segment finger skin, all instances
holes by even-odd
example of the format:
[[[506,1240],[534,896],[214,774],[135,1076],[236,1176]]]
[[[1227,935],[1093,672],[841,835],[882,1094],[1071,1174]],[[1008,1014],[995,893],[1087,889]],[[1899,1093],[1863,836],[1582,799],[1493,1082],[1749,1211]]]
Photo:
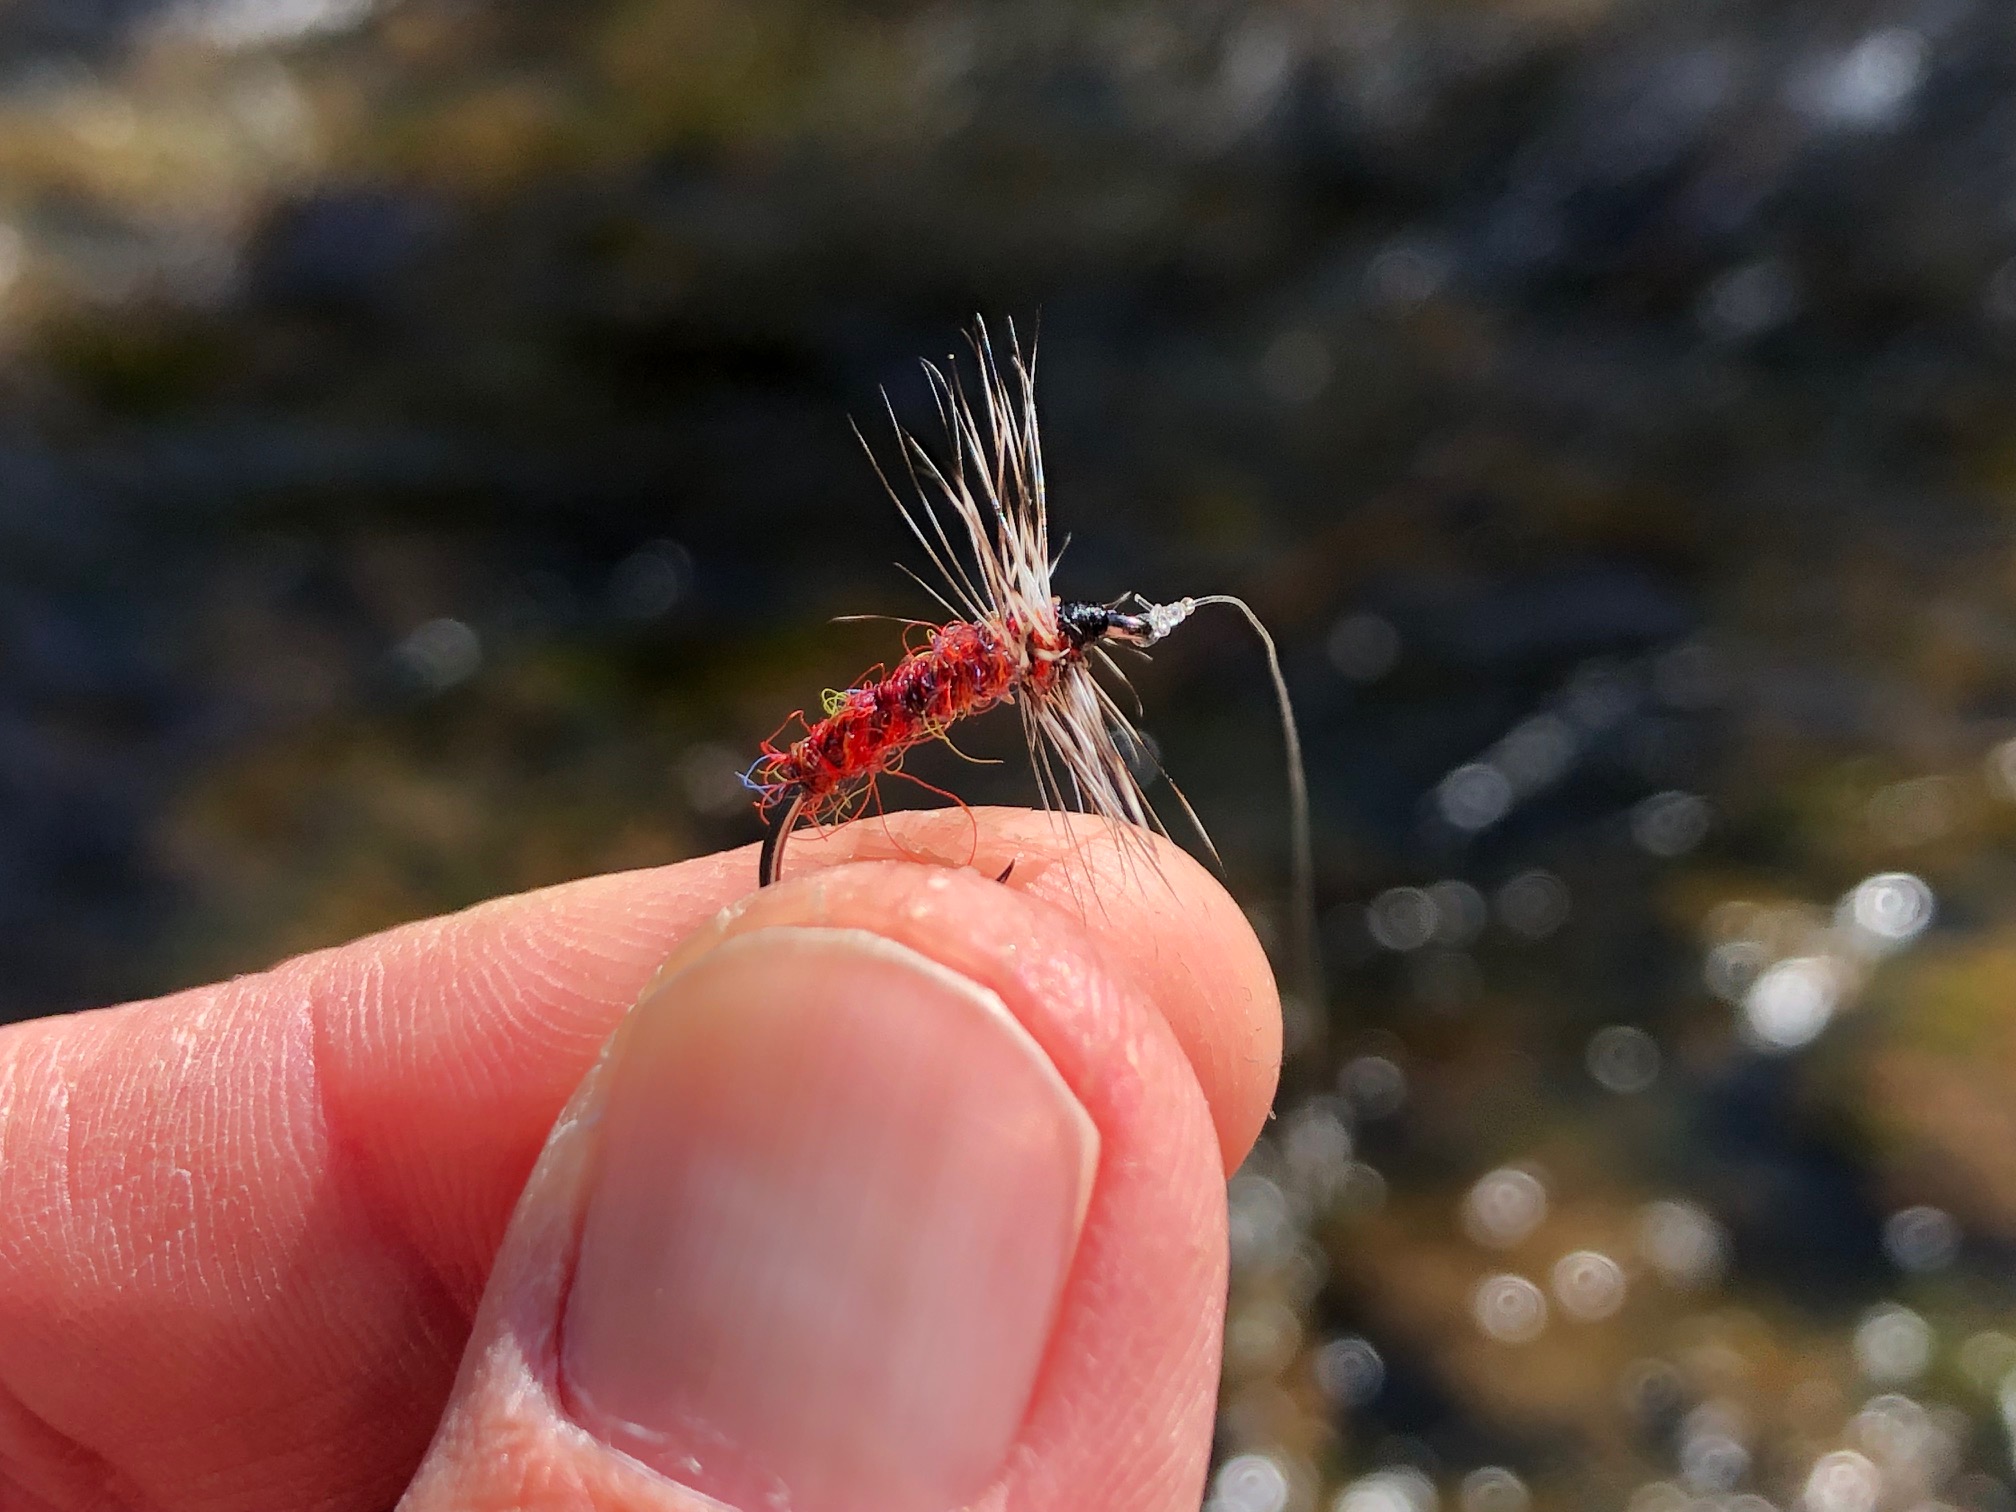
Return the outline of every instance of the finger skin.
[[[0,1041],[0,1347],[0,1489],[26,1506],[383,1507],[397,1495],[432,1431],[513,1204],[553,1121],[613,1026],[665,958],[752,884],[753,850],[511,898],[289,963],[269,973],[129,1008],[12,1027]],[[1082,958],[1150,1003],[1209,1109],[1220,1164],[1242,1152],[1271,1095],[1278,1032],[1271,979],[1242,917],[1212,882],[1180,855],[1097,890],[1056,860],[1070,846],[1044,817],[981,814],[978,853],[962,816],[920,816],[895,832],[905,845],[993,868],[1017,863],[1007,892],[1082,926]],[[793,877],[892,843],[877,825],[791,847]],[[1124,871],[1093,834],[1081,860],[1095,878]]]
[[[1216,1381],[1225,1274],[1223,1180],[1214,1131],[1198,1083],[1168,1025],[1141,992],[1104,969],[1082,921],[1049,904],[1007,894],[977,873],[866,863],[819,874],[758,898],[715,929],[730,936],[786,924],[868,930],[914,950],[997,993],[1048,1055],[1099,1128],[1103,1155],[1060,1315],[1019,1444],[1002,1481],[975,1508],[1039,1512],[1172,1512],[1200,1500]],[[712,1505],[669,1488],[587,1439],[569,1418],[556,1370],[559,1301],[567,1282],[578,1212],[572,1199],[590,1159],[592,1110],[581,1108],[583,1132],[549,1150],[506,1243],[441,1440],[404,1506],[408,1512],[501,1508],[674,1512]]]

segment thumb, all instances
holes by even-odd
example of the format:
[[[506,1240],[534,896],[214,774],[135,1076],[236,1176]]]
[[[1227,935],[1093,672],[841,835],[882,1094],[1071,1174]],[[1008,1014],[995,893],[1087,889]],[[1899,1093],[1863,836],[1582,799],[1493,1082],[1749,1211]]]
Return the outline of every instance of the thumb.
[[[1198,1503],[1208,1449],[1224,1283],[1223,1171],[1206,1101],[1164,1018],[1130,983],[1115,979],[1074,915],[967,873],[864,863],[769,890],[680,950],[622,1024],[554,1129],[500,1250],[449,1405],[406,1508],[742,1509],[746,1512],[947,1512],[964,1507],[1161,1512]]]

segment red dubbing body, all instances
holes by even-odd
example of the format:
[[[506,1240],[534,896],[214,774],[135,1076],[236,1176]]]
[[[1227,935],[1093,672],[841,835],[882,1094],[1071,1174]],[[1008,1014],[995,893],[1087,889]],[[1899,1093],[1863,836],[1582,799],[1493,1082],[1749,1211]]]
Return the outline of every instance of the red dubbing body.
[[[1011,696],[1023,675],[1015,628],[955,621],[932,630],[929,645],[911,653],[887,675],[845,690],[831,700],[832,713],[808,727],[806,735],[781,749],[768,740],[746,779],[766,812],[799,802],[809,818],[837,808],[867,780],[892,769],[907,749],[941,735],[956,720],[985,711]]]

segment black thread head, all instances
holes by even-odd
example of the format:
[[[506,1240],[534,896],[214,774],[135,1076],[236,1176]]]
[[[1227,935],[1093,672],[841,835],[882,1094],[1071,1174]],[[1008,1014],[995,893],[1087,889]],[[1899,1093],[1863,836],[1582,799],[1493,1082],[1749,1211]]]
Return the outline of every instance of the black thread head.
[[[1060,601],[1057,606],[1058,625],[1072,651],[1081,651],[1110,632],[1109,621],[1113,611],[1101,605],[1078,602]]]
[[[1124,612],[1112,606],[1076,602],[1058,601],[1057,608],[1059,625],[1071,650],[1079,653],[1097,641],[1110,639],[1137,646],[1153,645],[1168,628],[1159,628],[1149,616]]]

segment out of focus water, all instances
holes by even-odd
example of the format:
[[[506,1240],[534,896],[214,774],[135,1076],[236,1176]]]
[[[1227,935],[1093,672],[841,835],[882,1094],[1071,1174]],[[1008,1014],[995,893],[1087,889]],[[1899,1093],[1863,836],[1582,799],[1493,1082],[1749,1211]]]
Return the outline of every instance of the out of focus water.
[[[827,618],[926,607],[890,562],[913,559],[847,425],[928,413],[914,358],[948,352],[974,311],[1041,324],[1041,391],[1067,593],[1241,591],[1280,631],[1310,750],[1331,1003],[1296,1013],[1280,1118],[1232,1189],[1236,1263],[1215,1512],[1521,1512],[1530,1505],[1658,1512],[2009,1512],[2016,1391],[2016,541],[2016,12],[1987,0],[1764,0],[840,5],[716,0],[23,0],[0,17],[0,995],[13,1017],[178,986],[497,892],[754,839],[733,773],[784,712],[890,654],[888,628]],[[1265,931],[1279,932],[1284,802],[1254,648],[1197,628],[1143,678],[1151,730]],[[919,769],[986,799],[1028,790],[949,760]]]

